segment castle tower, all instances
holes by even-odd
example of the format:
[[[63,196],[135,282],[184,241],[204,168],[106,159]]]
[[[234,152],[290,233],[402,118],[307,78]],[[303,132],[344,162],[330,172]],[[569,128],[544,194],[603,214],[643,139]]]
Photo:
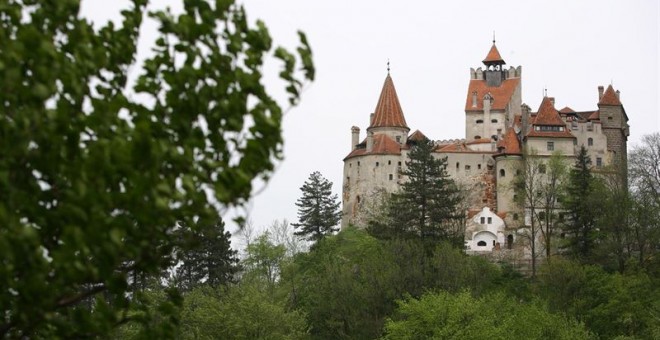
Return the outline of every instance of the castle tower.
[[[342,228],[352,224],[366,227],[364,212],[371,210],[383,194],[393,192],[398,189],[399,173],[406,157],[409,128],[406,122],[396,91],[392,78],[388,72],[374,112],[370,117],[366,138],[358,144],[360,129],[355,126],[351,128],[351,151],[344,159],[344,168],[342,200],[343,211]]]
[[[465,137],[468,141],[475,140],[489,140],[496,141],[504,136],[506,129],[513,125],[514,116],[520,114],[521,96],[521,67],[505,69],[505,63],[498,50],[494,39],[493,44],[483,62],[485,68],[470,69],[470,81],[465,108],[466,116],[466,131]]]
[[[549,156],[558,151],[561,155],[568,156],[573,156],[575,152],[574,141],[576,138],[568,129],[565,122],[562,119],[559,112],[554,108],[554,99],[550,97],[545,96],[542,101],[530,128],[525,137],[525,143],[528,148],[535,151],[538,156]]]
[[[598,104],[599,112],[599,116],[603,132],[607,138],[607,149],[611,163],[620,165],[622,169],[626,169],[627,163],[627,138],[629,135],[628,117],[621,103],[619,90],[615,92],[610,84],[603,94],[603,87],[599,85],[599,100]]]

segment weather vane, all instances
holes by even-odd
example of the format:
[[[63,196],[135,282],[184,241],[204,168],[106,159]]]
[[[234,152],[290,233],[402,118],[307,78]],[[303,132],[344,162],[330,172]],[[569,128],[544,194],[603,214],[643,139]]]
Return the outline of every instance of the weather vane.
[[[495,29],[493,32],[493,43],[494,45],[496,41],[495,36]]]
[[[390,72],[390,61],[388,57],[387,66],[387,71],[389,75]]]

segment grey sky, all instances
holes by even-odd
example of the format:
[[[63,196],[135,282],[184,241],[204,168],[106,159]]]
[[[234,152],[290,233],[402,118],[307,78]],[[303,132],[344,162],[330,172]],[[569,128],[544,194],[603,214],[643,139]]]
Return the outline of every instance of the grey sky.
[[[298,29],[305,31],[312,47],[317,71],[317,80],[308,86],[299,105],[288,112],[284,122],[285,156],[267,187],[256,196],[249,206],[250,217],[256,227],[266,226],[275,219],[297,220],[295,202],[300,195],[299,188],[311,172],[317,170],[334,183],[334,192],[341,193],[343,159],[350,151],[350,126],[358,125],[363,139],[369,115],[375,107],[386,73],[386,61],[391,60],[391,73],[408,124],[412,130],[419,129],[432,139],[464,138],[464,108],[470,67],[479,67],[491,45],[492,35],[496,31],[497,46],[508,66],[522,65],[522,99],[535,111],[542,100],[544,87],[555,98],[558,109],[568,105],[576,111],[597,109],[597,85],[612,85],[621,92],[621,100],[630,119],[631,131],[630,142],[635,145],[643,134],[660,131],[659,66],[659,27],[660,7],[655,0],[607,1],[558,1],[375,1],[245,0],[248,16],[252,22],[258,18],[264,20],[277,44],[295,47]],[[116,18],[119,10],[128,1],[85,0],[83,4],[83,14],[99,21]],[[148,24],[139,54],[147,54],[155,33],[153,24]],[[155,7],[169,5],[174,9],[181,8],[179,1],[153,1]],[[278,83],[271,71],[266,81],[274,91]]]

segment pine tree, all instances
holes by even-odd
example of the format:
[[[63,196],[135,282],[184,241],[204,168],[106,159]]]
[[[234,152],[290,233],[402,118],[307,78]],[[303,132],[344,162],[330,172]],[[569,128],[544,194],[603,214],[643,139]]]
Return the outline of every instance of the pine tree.
[[[568,183],[566,189],[566,196],[564,199],[564,204],[568,214],[568,218],[565,227],[566,234],[569,236],[566,248],[571,255],[584,261],[591,257],[595,243],[597,232],[595,224],[596,216],[594,191],[595,179],[590,170],[591,161],[586,148],[582,146],[572,169],[570,170]]]
[[[194,249],[179,252],[180,264],[176,271],[175,277],[176,285],[183,290],[189,290],[201,284],[213,286],[225,285],[233,281],[234,274],[238,271],[238,259],[236,250],[231,249],[231,234],[224,229],[225,224],[222,220],[217,224],[198,230],[193,231],[183,228],[179,236],[182,243],[189,245],[181,249]]]
[[[453,232],[451,226],[453,221],[460,217],[461,212],[457,211],[460,200],[460,193],[454,181],[450,179],[446,170],[447,158],[434,158],[433,151],[435,146],[433,141],[426,139],[413,146],[408,155],[409,159],[406,163],[406,169],[401,173],[408,179],[401,185],[401,191],[393,195],[393,205],[390,211],[395,233],[399,235],[408,235],[418,237],[429,247],[441,240],[447,240],[457,246],[463,246],[464,235]]]
[[[341,217],[340,205],[337,194],[332,195],[332,183],[326,179],[317,171],[310,174],[309,178],[300,189],[302,192],[302,197],[297,200],[299,223],[291,223],[297,230],[294,235],[305,237],[309,241],[317,242],[323,239],[327,235],[339,230],[335,227],[339,224]]]

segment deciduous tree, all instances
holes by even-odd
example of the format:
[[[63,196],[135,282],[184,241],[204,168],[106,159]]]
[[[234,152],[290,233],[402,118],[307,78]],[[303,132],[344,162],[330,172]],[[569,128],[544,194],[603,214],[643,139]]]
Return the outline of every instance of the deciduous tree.
[[[152,14],[160,26],[152,57],[141,66],[135,60],[142,18],[148,11],[147,0],[133,0],[117,26],[111,22],[98,30],[79,15],[80,1],[6,1],[0,4],[0,104],[0,239],[0,335],[12,337],[89,337],[108,333],[111,328],[135,315],[126,311],[142,309],[139,296],[127,294],[128,273],[156,275],[173,264],[174,229],[177,224],[188,227],[215,223],[219,216],[216,206],[242,204],[249,198],[253,178],[268,178],[282,150],[282,109],[262,85],[262,65],[274,46],[264,23],[249,24],[243,7],[231,1],[185,1],[180,16],[162,10]],[[310,49],[302,32],[298,56],[278,47],[274,55],[285,63],[281,75],[291,103],[297,103],[303,80],[314,76]],[[128,81],[129,71],[140,73],[133,87]],[[95,296],[89,309],[79,303]]]

